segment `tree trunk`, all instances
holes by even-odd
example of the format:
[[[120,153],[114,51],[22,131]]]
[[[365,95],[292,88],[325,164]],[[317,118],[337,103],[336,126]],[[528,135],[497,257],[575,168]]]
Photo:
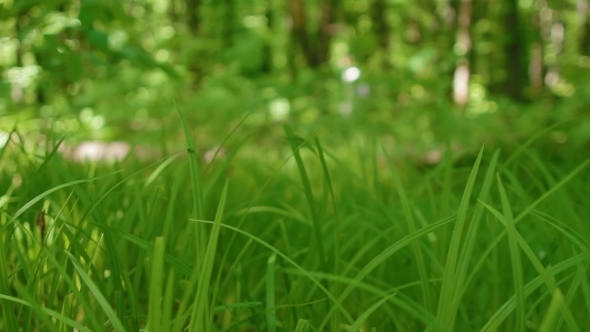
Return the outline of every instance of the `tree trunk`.
[[[384,53],[381,66],[385,70],[391,68],[388,55],[391,52],[390,47],[390,29],[386,19],[387,9],[387,4],[385,0],[375,0],[372,7],[372,14],[374,25],[374,29],[377,39],[379,47]]]
[[[197,35],[200,25],[199,10],[200,4],[200,0],[186,0],[187,12],[188,15],[187,20],[187,24],[189,27],[193,35]]]
[[[580,54],[583,55],[590,56],[590,21],[588,17],[590,14],[590,10],[588,0],[580,0],[577,7],[578,13],[580,17],[580,24],[583,25],[581,36],[580,45]]]
[[[470,30],[472,17],[472,5],[471,0],[462,0],[459,5],[459,8],[456,49],[460,56],[457,63],[454,75],[453,88],[453,95],[455,104],[461,107],[466,107],[468,100],[468,92],[470,76],[470,63],[469,59],[471,51],[472,45]]]
[[[294,37],[298,40],[308,66],[314,68],[318,66],[319,62],[317,54],[312,46],[306,27],[306,18],[304,4],[302,0],[291,0],[289,6],[292,19],[293,23],[293,31]]]
[[[321,16],[316,36],[309,34],[307,30],[307,22],[303,0],[290,0],[289,5],[289,10],[292,18],[293,26],[293,36],[299,43],[308,66],[312,68],[316,68],[329,60],[329,56],[330,42],[334,27],[334,19],[336,12],[335,2],[327,0],[320,5]]]
[[[518,6],[518,0],[508,0],[508,11],[505,17],[505,35],[508,40],[505,46],[505,68],[507,75],[504,85],[506,94],[514,100],[519,101],[524,101],[524,96],[523,91],[527,81],[527,77],[526,50],[527,44],[522,30],[523,30],[519,17]]]
[[[318,60],[320,64],[325,63],[329,60],[330,54],[329,52],[330,48],[331,35],[333,34],[336,12],[337,5],[337,0],[325,0],[321,7],[321,11],[322,13],[320,25],[318,31]]]
[[[223,29],[222,36],[223,44],[227,47],[231,46],[233,42],[234,27],[234,23],[236,19],[235,16],[235,0],[225,0],[224,6],[225,11]]]
[[[201,22],[199,13],[201,4],[200,0],[186,0],[187,12],[187,24],[189,28],[191,37],[194,38],[198,36]],[[204,75],[203,64],[204,57],[200,56],[195,50],[191,50],[192,56],[187,65],[188,70],[194,74],[194,83],[190,88],[195,89],[200,86],[200,84]]]
[[[267,3],[266,17],[267,19],[267,33],[265,33],[262,52],[262,64],[261,71],[264,73],[271,73],[273,66],[272,41],[272,30],[274,25],[273,4],[272,0],[268,0]]]

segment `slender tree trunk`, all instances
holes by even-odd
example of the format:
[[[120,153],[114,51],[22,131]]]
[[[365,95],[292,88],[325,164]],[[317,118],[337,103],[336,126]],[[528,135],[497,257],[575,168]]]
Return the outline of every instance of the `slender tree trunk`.
[[[577,7],[579,18],[580,16],[580,24],[583,26],[582,31],[580,43],[580,54],[583,55],[590,56],[590,22],[589,18],[590,12],[589,0],[579,0]]]
[[[372,7],[372,14],[374,25],[374,29],[377,36],[378,44],[381,49],[385,54],[384,58],[383,56],[382,67],[384,69],[389,69],[390,65],[387,55],[391,52],[390,45],[390,29],[386,19],[387,9],[387,4],[385,0],[375,0]]]
[[[200,18],[200,10],[201,0],[186,0],[187,14],[187,24],[190,30],[190,34],[193,39],[198,36],[201,23]],[[191,59],[188,60],[187,68],[194,74],[194,85],[191,86],[192,89],[197,88],[200,84],[204,75],[204,71],[203,66],[204,56],[199,55],[198,53],[193,50],[191,53]]]
[[[321,11],[322,13],[320,25],[318,31],[318,60],[320,64],[325,63],[329,60],[330,54],[330,45],[331,37],[333,33],[336,15],[336,12],[338,4],[338,0],[325,0],[321,7]]]
[[[319,62],[318,55],[313,46],[306,28],[306,24],[307,24],[303,0],[290,0],[290,9],[293,25],[293,31],[294,37],[298,40],[308,66],[314,68],[318,66]]]
[[[523,101],[524,97],[523,90],[527,82],[527,77],[526,52],[527,43],[525,41],[522,24],[521,25],[518,9],[518,0],[508,0],[508,11],[505,17],[505,35],[508,41],[505,47],[505,69],[507,74],[507,78],[504,84],[506,94],[513,99],[519,101]]]
[[[262,66],[261,71],[264,73],[271,73],[273,66],[272,41],[272,32],[275,22],[273,11],[273,4],[272,0],[268,0],[267,3],[266,17],[267,19],[267,30],[264,36],[264,39],[262,53]]]
[[[581,42],[581,51],[580,53],[587,56],[590,56],[590,23],[586,22],[583,35]]]
[[[24,94],[24,88],[20,80],[16,80],[11,83],[11,98],[14,103],[19,104],[23,102]],[[26,15],[29,9],[28,7],[24,7],[18,11],[17,15],[17,19],[15,25],[16,34],[19,38],[21,35],[21,22],[24,22],[23,18],[26,18]],[[19,42],[17,47],[15,56],[16,58],[16,67],[23,67],[23,56],[24,52],[22,42]]]
[[[472,16],[472,4],[471,0],[461,0],[459,7],[456,49],[460,56],[457,63],[454,75],[453,86],[453,95],[455,104],[462,107],[466,106],[468,101],[468,92],[470,76],[470,63],[469,59],[472,47],[472,44],[470,31]]]
[[[335,1],[327,0],[320,5],[321,16],[318,28],[317,34],[313,35],[307,32],[307,22],[303,0],[290,0],[289,5],[289,10],[292,18],[293,28],[293,36],[298,41],[304,55],[306,62],[309,67],[316,68],[329,60],[330,41],[334,24],[334,18],[336,14],[336,10]]]
[[[199,0],[186,0],[187,16],[188,14],[187,20],[187,24],[189,27],[191,32],[195,35],[197,34],[200,26],[200,21],[199,12],[201,1]]]
[[[224,5],[225,9],[224,16],[223,32],[222,33],[223,44],[227,47],[231,46],[233,43],[234,27],[234,23],[236,19],[235,16],[235,0],[225,0]]]
[[[528,71],[529,79],[531,86],[531,96],[539,96],[543,91],[544,86],[543,79],[545,72],[545,66],[543,58],[544,53],[543,48],[543,29],[540,15],[536,14],[533,18],[533,30],[530,50]]]
[[[176,1],[178,0],[169,0],[168,15],[170,21],[172,22],[176,22],[178,18],[176,6],[177,6]]]

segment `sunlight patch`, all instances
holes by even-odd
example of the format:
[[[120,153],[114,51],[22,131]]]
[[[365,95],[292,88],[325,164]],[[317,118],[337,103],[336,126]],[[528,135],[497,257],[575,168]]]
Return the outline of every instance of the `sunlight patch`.
[[[285,120],[288,116],[290,112],[290,104],[288,100],[284,98],[279,98],[271,101],[269,105],[269,111],[270,115],[273,120],[278,121]]]

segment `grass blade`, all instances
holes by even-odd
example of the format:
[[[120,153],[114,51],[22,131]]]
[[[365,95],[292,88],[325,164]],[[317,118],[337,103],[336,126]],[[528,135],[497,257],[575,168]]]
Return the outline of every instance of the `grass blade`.
[[[299,151],[301,146],[297,146],[296,139],[291,128],[286,124],[284,128],[290,143],[293,153],[293,155],[297,164],[304,189],[304,193],[307,201],[314,228],[314,234],[316,239],[316,243],[318,247],[318,252],[321,263],[322,261],[322,266],[326,267],[328,263],[325,252],[322,234],[322,228],[318,216],[310,181]]]
[[[164,270],[164,263],[165,241],[163,237],[158,237],[155,239],[154,252],[152,258],[152,266],[149,294],[148,326],[154,331],[166,328],[162,324],[161,315],[162,317],[162,290]]]
[[[561,306],[563,305],[563,296],[560,290],[556,289],[553,294],[552,300],[546,314],[545,315],[538,332],[549,332],[554,331],[553,327]]]
[[[220,200],[212,230],[210,235],[206,253],[205,254],[198,284],[194,307],[193,308],[193,314],[191,318],[190,331],[211,331],[211,322],[209,317],[211,310],[207,296],[210,285],[211,276],[216,253],[218,239],[224,212],[227,195],[228,183],[226,182]]]
[[[505,224],[508,236],[510,252],[512,260],[513,276],[516,304],[516,325],[513,331],[526,331],[525,301],[524,288],[523,289],[524,281],[522,266],[517,240],[518,234],[515,225],[511,207],[503,185],[499,175],[498,174],[497,179],[506,224]]]
[[[452,216],[431,224],[413,233],[409,234],[396,242],[384,250],[363,267],[357,274],[354,279],[354,282],[345,288],[335,304],[339,307],[346,298],[354,289],[356,284],[367,276],[367,275],[395,253],[407,246],[421,237],[425,236],[429,233],[434,231],[451,223],[456,217]],[[330,310],[318,328],[321,331],[336,309],[336,305],[330,309]]]
[[[269,258],[267,263],[266,284],[266,314],[267,330],[270,332],[275,332],[276,328],[275,295],[275,273],[276,253],[273,253]]]
[[[571,119],[567,119],[556,123],[548,127],[534,135],[529,138],[525,143],[520,145],[518,149],[509,157],[505,163],[506,167],[514,161],[535,141],[542,136],[548,133],[555,128],[567,122],[572,121]]]
[[[497,331],[498,326],[509,316],[511,312],[515,310],[516,304],[515,296],[513,296],[505,302],[490,318],[480,331],[483,332],[492,332]],[[553,277],[574,266],[587,259],[587,257],[583,254],[579,254],[564,261],[548,269],[547,272],[549,276]],[[542,276],[537,276],[526,284],[524,287],[525,297],[529,296],[545,283]]]
[[[74,266],[80,277],[91,292],[110,320],[113,327],[117,332],[125,332],[126,330],[124,326],[107,300],[102,293],[95,284],[75,257],[69,252],[65,252]]]
[[[195,149],[195,146],[187,120],[184,114],[176,104],[175,105],[181,119],[187,147],[187,151],[189,159],[189,165],[192,181],[191,185],[193,193],[193,212],[192,212],[197,219],[204,219],[204,200],[200,175],[200,169]],[[206,231],[203,225],[195,224],[196,250],[195,267],[197,270],[201,270],[203,262],[206,258],[201,256],[205,253]]]
[[[1,294],[10,294],[11,292],[9,283],[8,279],[9,273],[8,267],[6,265],[7,259],[4,251],[4,245],[8,246],[11,242],[10,240],[6,239],[8,236],[4,234],[6,232],[0,232],[0,298],[5,299],[0,301],[3,319],[4,329],[11,331],[18,331],[12,308],[12,304],[8,302],[6,296]]]
[[[341,254],[340,249],[340,236],[341,222],[335,195],[332,181],[329,170],[319,138],[316,135],[315,139],[316,147],[324,175],[326,185],[328,189],[331,198],[335,216],[334,229],[334,242],[333,246],[334,248],[332,262],[333,260],[333,272],[338,275],[340,270],[339,267]],[[331,324],[331,331],[338,331],[340,328],[340,316],[337,312],[333,317]],[[337,297],[340,295],[340,284],[336,284],[329,290]]]
[[[526,216],[529,213],[539,204],[556,191],[562,187],[579,173],[585,168],[590,165],[590,159],[588,159],[581,164],[572,171],[565,177],[550,189],[546,192],[534,202],[525,208],[515,219],[515,223],[516,223]]]
[[[321,290],[325,293],[328,298],[334,303],[332,311],[340,310],[347,320],[352,323],[353,321],[352,317],[348,311],[342,306],[341,301],[336,299],[324,286],[321,282],[316,279],[311,273],[298,264],[293,260],[270,244],[255,236],[238,228],[231,226],[223,224],[222,227],[226,228],[235,232],[246,236],[258,243],[269,249],[275,253],[285,261],[293,266],[317,286]],[[211,221],[199,220],[192,220],[194,221],[204,223],[212,223]]]
[[[118,173],[118,171],[107,175],[93,178],[73,181],[60,185],[54,187],[40,194],[28,202],[19,209],[15,214],[11,216],[11,220],[0,228],[1,233],[8,225],[19,217],[27,210],[50,194],[60,189],[79,184],[86,183],[107,177]]]
[[[158,166],[150,175],[145,181],[144,184],[144,188],[146,188],[150,186],[162,173],[177,157],[179,155],[172,155]]]
[[[189,158],[190,170],[192,179],[193,197],[193,207],[195,215],[197,219],[203,219],[204,215],[204,199],[202,195],[202,188],[200,176],[200,172],[198,160],[195,149],[195,146],[187,120],[184,114],[176,104],[175,105],[178,113],[181,119],[187,147],[187,151]]]
[[[478,172],[483,153],[483,146],[479,153],[470,175],[461,200],[453,233],[447,256],[443,278],[443,282],[438,307],[438,324],[442,324],[442,327],[452,329],[456,313],[455,309],[456,305],[454,302],[458,300],[455,296],[456,292],[456,288],[461,286],[455,284],[456,267],[458,258],[458,254],[462,236],[462,232],[466,221],[468,207],[476,177]]]
[[[396,295],[396,293],[390,295],[383,298],[376,303],[374,304],[362,314],[361,314],[353,324],[348,330],[350,332],[356,332],[360,330],[361,326],[372,313],[381,306],[381,305],[392,297]]]
[[[520,247],[526,255],[545,284],[551,293],[555,296],[557,287],[555,283],[546,270],[524,238],[517,232],[515,236]],[[563,315],[568,326],[571,331],[579,331],[577,324],[568,307],[567,307],[562,300],[560,307]],[[484,203],[482,203],[489,211],[493,213],[496,218],[506,226],[506,220],[502,214],[492,207]]]
[[[410,234],[416,232],[417,228],[414,219],[410,204],[403,186],[400,179],[384,146],[382,144],[382,150],[386,157],[389,168],[395,184],[395,186],[402,204],[404,214]],[[420,244],[417,240],[411,243],[412,250],[417,262],[418,270],[422,286],[423,303],[427,310],[433,310],[433,306],[431,298],[431,293],[430,286],[428,281],[429,277],[427,273],[425,260],[420,247]]]
[[[300,319],[299,319],[296,326],[295,331],[296,332],[306,332],[310,331],[311,326],[308,320]]]
[[[92,330],[62,314],[53,310],[47,308],[41,307],[40,309],[47,315],[54,318],[63,323],[67,325],[76,329],[81,332],[92,332]],[[0,294],[0,298],[9,301],[30,307],[32,307],[31,303],[27,301],[14,297],[2,294]],[[19,331],[18,328],[13,331]]]
[[[484,209],[476,209],[470,226],[465,237],[463,248],[461,251],[457,265],[457,271],[454,277],[456,281],[457,285],[463,285],[460,287],[455,289],[457,301],[455,303],[455,307],[451,310],[457,311],[459,306],[459,302],[464,294],[464,289],[469,283],[469,279],[466,280],[468,266],[472,258],[473,250],[478,239],[477,235],[478,235],[479,226],[484,215]],[[485,175],[482,187],[479,196],[479,200],[486,201],[489,195],[490,189],[493,183],[493,180],[499,156],[499,151],[496,151],[492,157]],[[451,323],[454,327],[455,319],[452,319]]]

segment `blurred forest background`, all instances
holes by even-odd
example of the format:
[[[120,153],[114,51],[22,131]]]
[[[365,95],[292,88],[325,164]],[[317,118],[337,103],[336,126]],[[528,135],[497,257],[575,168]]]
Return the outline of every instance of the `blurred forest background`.
[[[244,127],[252,131],[257,140],[264,140],[283,130],[274,124],[288,121],[310,133],[321,127],[328,142],[352,137],[353,132],[389,135],[398,143],[426,151],[449,141],[478,149],[483,142],[513,147],[550,125],[566,118],[574,120],[552,130],[542,143],[548,152],[587,151],[590,147],[590,33],[589,0],[238,0],[123,0],[119,1],[85,0],[0,0],[0,130],[6,134],[18,122],[21,131],[38,138],[49,132],[68,137],[68,141],[97,140],[124,140],[137,144],[161,144],[163,138],[183,144],[180,124],[174,101],[186,112],[197,133],[197,142],[220,142],[248,112]]]

